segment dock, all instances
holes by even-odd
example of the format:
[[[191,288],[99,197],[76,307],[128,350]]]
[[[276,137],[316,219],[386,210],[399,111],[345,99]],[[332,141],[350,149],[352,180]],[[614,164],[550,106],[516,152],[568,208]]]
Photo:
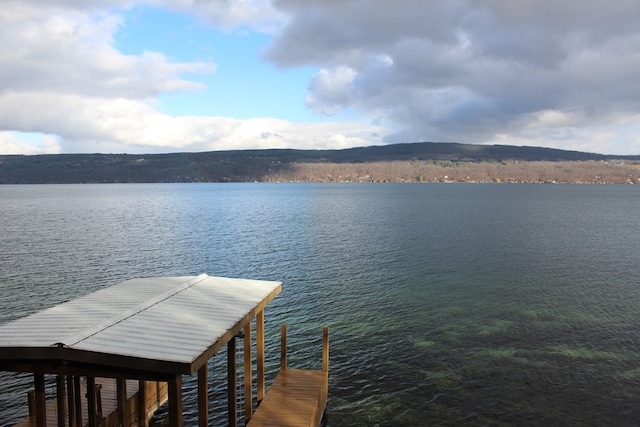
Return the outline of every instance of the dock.
[[[321,371],[289,369],[286,365],[286,326],[282,335],[281,369],[268,393],[265,386],[265,307],[282,291],[282,282],[218,277],[202,274],[197,276],[161,277],[132,279],[19,319],[0,325],[0,371],[29,373],[33,375],[34,389],[28,393],[29,416],[17,426],[122,427],[147,426],[152,414],[166,401],[170,427],[183,427],[182,376],[197,374],[197,418],[199,427],[207,427],[209,418],[209,394],[208,361],[223,348],[227,349],[228,426],[237,426],[236,341],[241,336],[244,349],[244,422],[251,426],[270,425],[318,426],[326,406],[328,391],[328,327],[324,330],[323,351],[323,367]],[[45,390],[46,377],[55,381],[55,397]],[[282,424],[285,416],[294,424]],[[259,403],[257,409],[253,408],[254,397]]]
[[[104,427],[131,426],[137,426],[148,425],[149,420],[153,415],[168,399],[167,383],[126,380],[126,405],[120,413],[119,409],[117,381],[109,378],[95,378],[95,387],[96,417],[100,420],[99,424]],[[70,411],[69,404],[69,393],[65,390],[62,400],[61,411],[58,411],[58,398],[48,400],[45,406],[47,426],[83,427],[89,424],[88,406],[81,403],[87,397],[87,381],[81,381],[79,385],[80,393],[71,392],[73,403]],[[28,392],[30,415],[15,425],[15,427],[37,427],[37,422],[35,414],[35,392]]]

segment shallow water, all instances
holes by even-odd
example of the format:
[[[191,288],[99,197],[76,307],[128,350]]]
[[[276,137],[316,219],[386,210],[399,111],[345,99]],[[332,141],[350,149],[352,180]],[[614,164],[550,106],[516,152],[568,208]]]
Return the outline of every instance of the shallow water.
[[[290,364],[301,367],[319,367],[322,324],[331,326],[330,398],[327,411],[329,426],[486,425],[635,425],[640,418],[637,399],[640,394],[639,332],[640,221],[636,186],[436,184],[128,184],[122,185],[0,186],[0,216],[3,220],[0,259],[0,322],[7,321],[133,277],[207,274],[283,281],[284,291],[267,309],[269,376],[277,368],[279,323],[289,323]],[[28,379],[0,373],[0,425],[10,425],[25,414]],[[225,425],[224,353],[212,359],[212,425]],[[184,379],[187,426],[195,420],[193,380]]]

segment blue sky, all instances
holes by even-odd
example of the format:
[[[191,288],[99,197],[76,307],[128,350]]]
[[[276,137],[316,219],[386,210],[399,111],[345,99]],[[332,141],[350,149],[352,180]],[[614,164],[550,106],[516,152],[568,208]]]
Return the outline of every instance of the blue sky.
[[[325,116],[314,113],[305,107],[304,101],[309,80],[318,69],[313,67],[280,68],[261,59],[271,40],[271,35],[258,33],[248,28],[222,31],[192,17],[149,7],[139,7],[127,13],[122,30],[115,34],[115,46],[125,54],[139,55],[146,50],[162,52],[173,61],[184,62],[195,61],[209,61],[217,65],[215,72],[184,75],[188,80],[203,84],[204,88],[184,93],[169,93],[158,96],[160,110],[172,115],[223,115],[241,119],[275,116],[298,122],[324,120]]]
[[[631,0],[582,2],[577,0],[399,0],[393,3],[383,0],[50,0],[0,0],[0,154],[103,152],[149,153],[260,148],[322,149],[423,141],[540,146],[612,154],[640,154],[640,18],[640,3]]]

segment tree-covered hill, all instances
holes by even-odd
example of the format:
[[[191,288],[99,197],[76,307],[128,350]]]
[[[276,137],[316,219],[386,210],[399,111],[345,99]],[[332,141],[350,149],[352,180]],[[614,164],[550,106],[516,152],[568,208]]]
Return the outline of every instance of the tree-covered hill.
[[[145,183],[156,182],[239,182],[272,180],[273,176],[286,174],[298,165],[324,163],[351,164],[403,161],[439,161],[473,163],[513,161],[533,162],[544,161],[600,161],[618,159],[629,161],[640,160],[640,156],[613,156],[545,148],[495,145],[477,145],[450,143],[410,143],[337,150],[305,150],[283,149],[247,150],[139,155],[129,154],[85,154],[27,155],[0,155],[0,184],[39,183],[112,183],[135,182]]]

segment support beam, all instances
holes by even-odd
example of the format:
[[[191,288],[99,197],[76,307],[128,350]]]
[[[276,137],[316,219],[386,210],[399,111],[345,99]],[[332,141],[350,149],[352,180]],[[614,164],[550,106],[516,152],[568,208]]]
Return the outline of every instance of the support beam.
[[[236,373],[236,340],[234,336],[227,344],[227,356],[228,378],[227,380],[228,384],[228,423],[229,427],[237,427],[237,396]]]
[[[56,396],[57,416],[57,420],[58,426],[65,426],[66,422],[66,415],[65,394],[66,396],[65,387],[65,377],[62,375],[56,375]]]
[[[143,426],[148,426],[147,410],[146,406],[147,402],[147,398],[146,381],[142,380],[138,380],[138,411],[137,415],[138,421],[138,425]]]
[[[173,427],[183,427],[182,393],[182,375],[176,375],[173,379],[168,382],[169,406],[169,425]]]
[[[80,376],[74,375],[73,378],[74,397],[75,403],[75,424],[79,427],[83,425],[82,418],[82,398],[81,387]]]
[[[257,399],[259,403],[264,399],[265,393],[265,350],[264,309],[256,315],[256,329],[257,367]]]
[[[76,403],[75,400],[75,393],[73,380],[74,376],[68,375],[66,378],[67,397],[68,415],[68,423],[69,427],[76,427],[75,408]]]
[[[35,411],[36,427],[46,427],[46,408],[45,385],[44,374],[34,374],[35,403],[34,407]]]
[[[208,416],[209,412],[208,403],[208,376],[207,367],[208,363],[205,363],[198,371],[198,411],[199,427],[208,427]]]
[[[287,368],[287,328],[286,324],[282,324],[281,327],[281,346],[280,365],[280,369],[282,370],[286,370]]]
[[[116,382],[117,417],[119,425],[126,426],[126,418],[128,415],[128,410],[127,393],[126,380],[122,379],[117,379]]]
[[[87,408],[88,416],[88,427],[97,427],[97,413],[96,388],[96,383],[94,377],[86,377],[87,396],[87,400],[88,410]]]
[[[329,327],[325,326],[323,329],[323,344],[322,365],[322,371],[328,374],[329,368]]]
[[[244,329],[244,380],[245,396],[244,400],[245,412],[245,424],[250,420],[253,413],[252,401],[253,395],[252,386],[252,351],[251,322],[248,322]]]

